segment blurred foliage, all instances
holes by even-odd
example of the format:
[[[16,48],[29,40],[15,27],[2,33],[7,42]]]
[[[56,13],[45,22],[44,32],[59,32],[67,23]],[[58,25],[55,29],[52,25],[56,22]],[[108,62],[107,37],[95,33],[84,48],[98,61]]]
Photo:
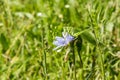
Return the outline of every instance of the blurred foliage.
[[[76,65],[76,74],[77,80],[82,80],[82,78],[88,80],[119,80],[120,78],[120,13],[120,0],[0,0],[0,80],[14,80],[18,79],[22,80],[26,79],[31,80],[44,80],[42,79],[49,80],[69,80],[73,79],[73,70],[71,66],[72,62],[71,51],[68,55],[68,59],[67,62],[64,62],[64,58],[65,54],[68,49],[64,49],[60,52],[53,51],[54,46],[52,43],[56,36],[60,36],[63,31],[67,31],[76,37],[80,38],[83,42],[76,42],[78,47],[80,47],[80,55],[83,62],[83,74],[81,70],[79,56],[75,53],[76,62],[75,67]]]

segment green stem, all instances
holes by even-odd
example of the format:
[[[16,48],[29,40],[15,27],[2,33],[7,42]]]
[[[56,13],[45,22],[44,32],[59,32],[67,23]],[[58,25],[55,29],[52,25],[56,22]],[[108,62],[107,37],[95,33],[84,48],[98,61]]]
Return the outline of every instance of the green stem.
[[[105,80],[105,74],[104,63],[104,59],[102,55],[102,52],[99,53],[100,57],[100,64],[102,76],[102,79]],[[98,47],[98,50],[102,51],[104,51],[99,48],[101,47]],[[104,55],[104,54],[103,53],[103,55]]]
[[[43,60],[44,70],[45,80],[47,80],[47,73],[46,60],[46,54],[45,50],[44,46],[45,48],[44,43],[44,35],[40,35],[42,36],[42,44],[43,50],[43,54],[44,60],[43,58],[44,62]],[[42,34],[44,34],[44,28],[42,28]]]
[[[82,39],[80,35],[79,35],[75,42],[75,43],[77,50],[80,61],[80,69],[81,71],[80,76],[81,80],[85,80],[82,78],[84,78],[83,69],[83,64],[81,56],[82,43]]]
[[[81,75],[81,80],[85,80],[83,78],[83,64],[82,59],[80,53],[80,51],[78,51],[79,58],[80,60],[80,65],[81,73],[80,77]]]
[[[76,68],[75,63],[76,65],[75,61],[75,57],[74,48],[73,50],[73,58],[74,70],[74,80],[78,80],[76,78]]]
[[[101,67],[103,80],[105,80],[105,76],[104,65],[103,58],[102,54],[100,54],[101,62]]]
[[[73,65],[74,73],[73,71],[74,75],[74,80],[78,80],[76,78],[76,68],[75,63],[76,65],[75,61],[75,57],[74,44],[74,40],[71,44],[71,51],[73,54]]]
[[[45,80],[47,80],[47,72],[46,61],[46,54],[44,50],[44,66],[45,76]]]
[[[78,53],[80,61],[80,68],[83,68],[83,64],[82,59],[79,51]]]

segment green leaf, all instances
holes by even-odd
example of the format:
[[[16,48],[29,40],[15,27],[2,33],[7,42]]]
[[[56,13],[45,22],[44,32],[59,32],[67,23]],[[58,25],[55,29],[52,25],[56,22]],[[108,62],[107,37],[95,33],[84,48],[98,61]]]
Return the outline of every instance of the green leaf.
[[[95,36],[91,31],[86,31],[82,33],[81,36],[90,43],[94,45],[96,45],[96,41]]]
[[[76,40],[75,42],[76,44],[77,50],[79,53],[82,48],[82,39],[80,35],[79,35]]]
[[[3,52],[7,50],[9,46],[9,42],[8,41],[4,35],[5,34],[1,34],[0,37],[0,41],[2,45],[3,49]]]
[[[83,63],[80,52],[82,48],[82,39],[80,35],[79,35],[75,41],[75,46],[76,44],[78,54],[80,61],[80,68],[84,67],[83,66]]]

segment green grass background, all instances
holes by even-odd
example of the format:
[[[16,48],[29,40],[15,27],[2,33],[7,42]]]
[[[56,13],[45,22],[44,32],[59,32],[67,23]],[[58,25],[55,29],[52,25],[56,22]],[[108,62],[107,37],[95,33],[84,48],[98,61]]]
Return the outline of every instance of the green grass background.
[[[77,80],[120,80],[120,0],[0,0],[0,80],[75,80],[75,74]],[[71,52],[68,55],[68,59],[65,63],[64,58],[67,50],[66,46],[61,52],[53,51],[54,47],[53,42],[56,36],[62,36],[62,31],[66,31],[73,35],[77,36],[80,35],[82,39],[82,43],[78,44],[83,47],[80,52],[82,61],[83,61],[83,66],[81,67],[79,58],[77,53],[75,50],[75,63],[76,71],[75,73],[72,67],[73,61],[73,56]],[[83,35],[79,34],[83,31],[87,31]],[[96,45],[94,41],[96,41]]]

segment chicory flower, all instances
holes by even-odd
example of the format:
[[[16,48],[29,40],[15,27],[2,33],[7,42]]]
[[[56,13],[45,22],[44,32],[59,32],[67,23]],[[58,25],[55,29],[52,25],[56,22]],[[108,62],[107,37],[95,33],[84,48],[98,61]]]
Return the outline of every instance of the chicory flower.
[[[63,37],[58,37],[57,35],[54,42],[53,40],[53,44],[57,46],[54,50],[58,49],[59,48],[67,45],[72,41],[74,40],[74,37],[67,33],[68,32],[64,33],[63,31],[62,36]]]

